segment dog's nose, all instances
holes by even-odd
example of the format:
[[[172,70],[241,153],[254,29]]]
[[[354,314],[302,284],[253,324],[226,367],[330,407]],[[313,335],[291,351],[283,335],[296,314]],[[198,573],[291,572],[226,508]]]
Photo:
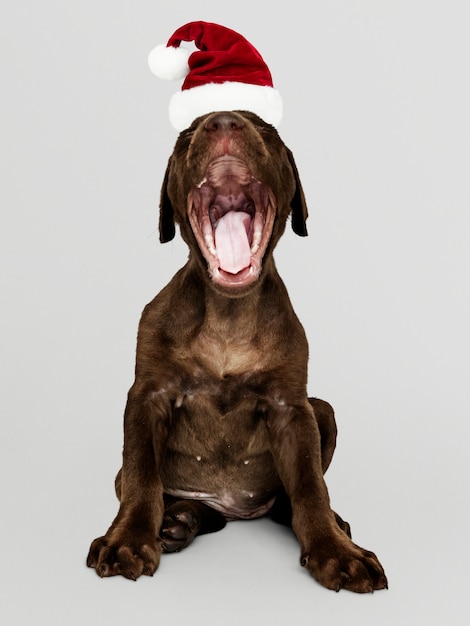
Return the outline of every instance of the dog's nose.
[[[230,112],[220,112],[211,116],[206,120],[205,127],[206,131],[211,132],[230,132],[240,130],[245,126],[243,119],[235,114]]]

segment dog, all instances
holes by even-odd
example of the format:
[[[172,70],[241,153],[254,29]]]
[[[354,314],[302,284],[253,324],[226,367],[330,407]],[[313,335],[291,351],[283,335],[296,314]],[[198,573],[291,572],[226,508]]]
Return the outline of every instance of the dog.
[[[342,588],[361,593],[387,588],[387,578],[375,554],[352,543],[349,525],[331,510],[324,475],[335,450],[336,426],[333,409],[327,402],[306,396],[308,347],[304,330],[295,313],[273,260],[273,250],[284,231],[289,217],[295,234],[306,236],[307,206],[292,152],[286,147],[275,129],[256,115],[245,111],[223,111],[201,116],[180,134],[169,160],[161,192],[159,227],[161,243],[172,240],[177,223],[190,252],[187,263],[143,311],[138,332],[135,381],[129,392],[124,419],[123,462],[114,486],[121,506],[107,533],[92,542],[87,562],[102,578],[119,574],[135,581],[140,575],[154,575],[162,553],[182,550],[198,535],[222,530],[227,521],[267,516],[292,527],[300,545],[301,563],[320,584],[337,592]]]

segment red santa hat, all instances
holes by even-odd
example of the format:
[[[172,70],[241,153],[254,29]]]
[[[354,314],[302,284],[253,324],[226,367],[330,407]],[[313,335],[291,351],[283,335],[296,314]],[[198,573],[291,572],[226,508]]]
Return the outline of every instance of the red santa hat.
[[[181,90],[172,95],[169,106],[169,115],[172,126],[179,131],[188,127],[196,117],[213,111],[228,110],[248,110],[258,115],[267,122],[277,127],[282,119],[282,100],[278,91],[274,89],[271,74],[261,55],[244,37],[232,30],[214,23],[198,21],[189,23],[176,30],[166,44],[157,46],[149,55],[148,61],[151,71],[160,78],[168,80],[184,79]],[[198,50],[191,53],[188,49],[179,46],[182,41],[193,42]]]

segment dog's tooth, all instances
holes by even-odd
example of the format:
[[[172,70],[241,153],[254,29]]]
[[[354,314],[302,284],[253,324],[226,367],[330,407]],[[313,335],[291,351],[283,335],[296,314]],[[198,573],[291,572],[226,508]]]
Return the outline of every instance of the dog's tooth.
[[[262,232],[264,224],[264,221],[262,216],[260,212],[256,211],[254,218],[254,229],[259,232]]]
[[[253,222],[253,234],[251,250],[252,254],[255,254],[258,250],[260,246],[262,238],[263,230],[263,220],[260,214],[256,212]]]
[[[261,238],[261,233],[257,231],[253,232],[253,237],[251,249],[251,253],[254,254],[257,252],[260,246]]]
[[[205,234],[204,237],[205,242],[210,253],[214,256],[216,256],[216,250],[213,238],[211,234]]]
[[[200,226],[204,241],[209,251],[212,256],[216,257],[216,251],[215,244],[213,236],[212,227],[209,217],[207,216],[203,217],[202,221]]]

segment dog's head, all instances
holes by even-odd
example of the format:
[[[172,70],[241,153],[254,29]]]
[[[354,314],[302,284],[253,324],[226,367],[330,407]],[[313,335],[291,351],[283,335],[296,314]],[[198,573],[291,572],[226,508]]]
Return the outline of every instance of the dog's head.
[[[251,112],[232,111],[212,113],[198,118],[180,134],[169,161],[161,193],[160,212],[160,242],[167,242],[174,238],[175,222],[179,224],[182,236],[216,288],[226,293],[234,294],[243,292],[256,283],[268,258],[284,230],[290,213],[293,231],[300,236],[306,236],[307,207],[293,156],[274,128]]]

